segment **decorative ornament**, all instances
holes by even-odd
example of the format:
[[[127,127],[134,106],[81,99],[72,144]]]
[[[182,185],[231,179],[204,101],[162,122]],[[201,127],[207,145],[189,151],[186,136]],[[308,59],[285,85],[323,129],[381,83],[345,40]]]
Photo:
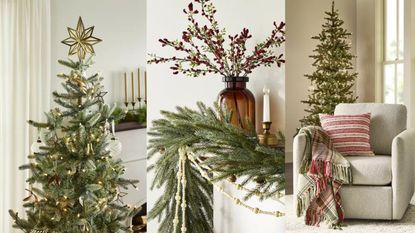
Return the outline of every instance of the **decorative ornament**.
[[[50,177],[48,181],[48,183],[49,185],[53,183],[54,185],[58,185],[58,187],[61,183],[61,179],[58,175],[54,175]]]
[[[68,28],[69,37],[62,41],[63,44],[70,46],[69,50],[68,55],[72,55],[77,54],[80,59],[84,59],[86,54],[87,53],[91,54],[95,54],[93,47],[96,44],[102,41],[101,39],[92,36],[94,28],[94,25],[86,29],[85,28],[81,17],[79,17],[76,29]]]
[[[42,147],[46,146],[45,145],[42,141],[40,137],[39,135],[36,141],[32,143],[31,148],[32,153],[41,153],[43,150],[40,148]]]
[[[24,202],[35,203],[39,202],[39,200],[37,196],[33,193],[33,191],[26,189],[26,192],[27,190],[30,194],[29,196],[23,199]]]
[[[82,93],[85,94],[87,93],[87,85],[85,81],[79,74],[75,74],[71,79],[70,81],[79,87]]]
[[[97,99],[102,103],[104,103],[104,99],[102,98],[109,92],[104,91],[100,91],[96,96]]]
[[[88,143],[87,146],[86,155],[89,156],[93,154],[94,154],[94,152],[93,147],[91,143]]]
[[[117,138],[113,136],[110,140],[106,149],[109,151],[111,156],[115,157],[120,155],[122,150],[122,145],[118,138]]]
[[[104,134],[107,135],[108,135],[108,134],[110,131],[110,126],[111,128],[109,121],[108,123],[108,119],[106,119],[104,127]]]

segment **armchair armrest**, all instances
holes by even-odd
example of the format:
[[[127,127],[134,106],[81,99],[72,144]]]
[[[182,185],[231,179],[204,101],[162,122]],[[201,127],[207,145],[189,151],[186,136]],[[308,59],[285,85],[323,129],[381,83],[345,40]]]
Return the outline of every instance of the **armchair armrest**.
[[[297,184],[299,173],[300,166],[304,153],[304,152],[306,145],[306,135],[304,134],[297,134],[294,139],[293,144],[293,191],[294,197],[297,193]],[[296,198],[293,199],[296,200]]]
[[[399,134],[393,139],[392,144],[392,156],[391,160],[392,166],[392,174],[393,210],[393,219],[401,219],[406,210],[411,199],[414,193],[414,166],[415,158],[414,160],[415,152],[415,129],[407,129]]]

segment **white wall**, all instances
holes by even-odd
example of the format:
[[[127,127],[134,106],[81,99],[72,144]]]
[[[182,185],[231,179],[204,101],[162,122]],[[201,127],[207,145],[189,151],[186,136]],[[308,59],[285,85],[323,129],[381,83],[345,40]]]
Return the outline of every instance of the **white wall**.
[[[67,27],[76,28],[78,17],[82,17],[85,27],[95,26],[93,35],[103,40],[102,42],[94,46],[96,55],[95,60],[95,64],[90,70],[90,74],[99,71],[105,79],[103,83],[106,90],[110,92],[104,97],[105,101],[110,103],[117,102],[123,102],[123,74],[126,70],[129,73],[134,70],[136,78],[138,66],[143,70],[146,65],[146,0],[70,0],[53,0],[51,3],[51,38],[52,44],[51,48],[52,54],[52,83],[51,90],[61,89],[60,79],[54,75],[67,70],[57,63],[57,59],[66,59],[69,47],[60,42],[68,37]],[[128,88],[129,94],[132,89]]]
[[[382,25],[383,27],[381,16],[382,11],[381,6],[381,1],[375,0],[357,0],[356,5],[356,69],[358,73],[358,77],[356,83],[356,93],[359,98],[357,102],[375,102],[376,100],[380,101],[381,99],[378,85],[380,85],[379,80],[381,76],[380,72],[382,59],[381,51],[382,31]]]
[[[405,100],[404,101],[408,109],[408,127],[414,128],[415,126],[415,69],[415,6],[415,0],[404,0],[404,51],[404,84],[405,82],[404,96]]]
[[[220,76],[213,75],[197,78],[188,78],[172,75],[168,65],[148,65],[149,81],[149,96],[148,121],[160,118],[159,110],[173,110],[176,105],[194,107],[197,100],[210,104],[215,101],[219,92],[223,87]],[[237,33],[244,27],[249,28],[254,35],[253,40],[249,46],[251,49],[253,44],[265,39],[272,28],[272,21],[280,21],[284,19],[284,0],[265,0],[261,1],[239,0],[231,0],[223,1],[215,0],[218,11],[218,19],[222,26],[227,28],[228,33]],[[182,12],[189,2],[188,0],[165,1],[161,0],[152,0],[147,3],[148,16],[147,21],[147,38],[148,52],[167,56],[175,53],[171,49],[161,48],[158,38],[181,38],[181,31],[187,27],[186,17]],[[270,219],[254,215],[241,208],[233,206],[227,201],[220,199],[219,194],[215,194],[215,221],[217,232],[238,233],[258,231],[262,233],[282,231],[283,223],[281,219]],[[284,98],[285,94],[284,87],[284,70],[274,67],[259,69],[250,75],[251,79],[248,87],[256,96],[258,123],[262,117],[262,89],[265,83],[271,88],[271,96],[273,129],[284,129]],[[161,190],[149,192],[148,203],[150,208],[154,203],[161,192]],[[153,221],[149,225],[148,232],[156,232],[157,223]],[[223,218],[225,214],[229,217],[225,225],[221,225],[217,220]],[[149,173],[148,178],[149,185],[153,178],[153,174]],[[226,205],[225,210],[221,214],[221,208]],[[226,231],[220,231],[226,227]]]
[[[286,55],[287,60],[286,69],[286,127],[286,162],[292,162],[292,146],[293,136],[300,125],[299,120],[303,118],[306,114],[304,111],[305,105],[299,101],[307,99],[308,89],[310,82],[303,74],[311,74],[314,70],[312,66],[313,59],[309,58],[318,43],[317,39],[312,41],[311,37],[317,35],[321,32],[325,16],[324,12],[331,10],[331,4],[332,0],[290,0],[286,2],[287,41],[286,44]],[[345,21],[344,26],[351,34],[352,54],[356,54],[356,0],[335,0],[336,7],[340,12],[340,17]]]

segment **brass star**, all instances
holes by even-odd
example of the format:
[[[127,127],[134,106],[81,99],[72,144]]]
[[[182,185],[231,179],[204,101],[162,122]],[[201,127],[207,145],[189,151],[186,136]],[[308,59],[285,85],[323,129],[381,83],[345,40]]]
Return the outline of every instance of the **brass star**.
[[[93,47],[96,44],[102,41],[101,39],[92,36],[94,28],[94,25],[86,29],[85,28],[81,16],[79,18],[76,29],[68,28],[69,37],[62,41],[63,44],[70,46],[68,55],[72,55],[77,54],[80,59],[84,59],[86,54],[87,53],[91,54],[95,54]]]

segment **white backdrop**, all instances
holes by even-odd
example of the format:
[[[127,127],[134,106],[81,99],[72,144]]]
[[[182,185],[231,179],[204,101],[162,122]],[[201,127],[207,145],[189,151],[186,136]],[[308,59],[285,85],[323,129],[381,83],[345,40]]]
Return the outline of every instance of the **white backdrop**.
[[[160,117],[159,110],[173,110],[176,105],[194,107],[197,100],[210,105],[215,101],[219,92],[224,86],[219,76],[211,75],[198,78],[190,78],[172,75],[168,65],[148,65],[149,83],[149,97],[148,122]],[[251,49],[254,43],[264,40],[271,30],[273,21],[284,21],[285,0],[264,0],[260,1],[240,0],[230,0],[224,1],[216,0],[214,1],[218,11],[217,15],[222,27],[226,27],[228,33],[233,34],[239,33],[245,27],[249,28],[253,35],[252,41],[247,48]],[[172,55],[174,51],[161,47],[158,42],[158,38],[181,38],[181,31],[187,27],[186,17],[182,12],[189,2],[188,0],[165,1],[161,0],[152,0],[147,3],[147,52],[162,55]],[[215,228],[218,233],[250,233],[254,232],[269,233],[283,232],[283,220],[261,216],[257,216],[240,207],[236,207],[220,195],[215,193]],[[256,95],[257,117],[257,126],[262,118],[262,89],[265,84],[271,89],[271,110],[273,125],[273,129],[284,129],[285,104],[284,75],[284,70],[274,67],[257,69],[251,76],[248,88]],[[150,209],[161,193],[161,190],[148,192],[148,205]],[[148,232],[156,232],[158,225],[155,221],[151,221],[148,228]],[[147,178],[150,185],[153,178],[153,173],[148,173]]]
[[[93,36],[97,37],[104,40],[94,46],[96,55],[94,59],[95,64],[90,70],[91,73],[96,71],[100,72],[104,78],[103,83],[105,89],[110,92],[103,98],[108,103],[123,102],[123,75],[126,71],[130,82],[130,72],[134,70],[135,84],[137,81],[137,68],[144,69],[146,65],[146,0],[64,0],[53,0],[51,3],[51,43],[52,55],[51,59],[52,73],[52,90],[61,90],[60,80],[55,75],[67,69],[56,62],[58,60],[67,58],[69,47],[60,42],[68,37],[67,27],[75,28],[79,17],[82,17],[85,27],[95,26]],[[142,75],[141,80],[143,89],[144,83],[144,79]],[[130,100],[131,88],[129,86],[128,91]],[[137,89],[136,83],[134,88]],[[137,90],[135,92],[137,96]]]
[[[29,127],[26,122],[28,119],[43,120],[42,113],[49,109],[50,77],[50,0],[29,1],[25,0],[1,0],[0,5],[0,51],[1,55],[0,68],[0,152],[2,160],[0,164],[0,205],[0,232],[19,232],[11,229],[12,221],[7,211],[11,208],[18,211],[23,217],[22,207],[24,195],[28,195],[25,190],[26,173],[18,170],[18,166],[27,162],[27,157],[31,143],[35,137],[35,130]]]

